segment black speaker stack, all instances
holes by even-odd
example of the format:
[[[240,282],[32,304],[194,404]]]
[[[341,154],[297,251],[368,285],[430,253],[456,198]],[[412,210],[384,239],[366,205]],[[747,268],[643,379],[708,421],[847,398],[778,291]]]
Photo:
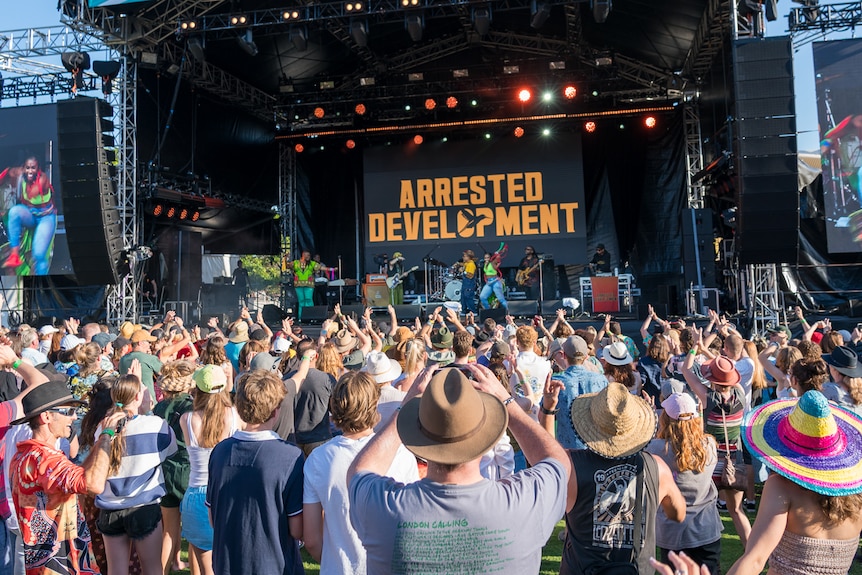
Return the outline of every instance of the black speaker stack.
[[[738,185],[737,251],[742,264],[797,262],[798,246],[798,193],[796,123],[793,78],[792,43],[790,37],[737,39],[733,46],[733,62],[736,115],[735,132]]]
[[[128,272],[115,184],[116,178],[112,112],[111,105],[99,99],[80,97],[58,102],[58,147],[64,219],[70,255],[78,283],[84,285],[116,284],[121,276]]]
[[[685,209],[682,215],[682,243],[684,280],[686,288],[692,285],[701,285],[705,287],[716,287],[715,260],[715,250],[713,230],[713,212],[709,209]],[[698,277],[698,265],[700,273]]]

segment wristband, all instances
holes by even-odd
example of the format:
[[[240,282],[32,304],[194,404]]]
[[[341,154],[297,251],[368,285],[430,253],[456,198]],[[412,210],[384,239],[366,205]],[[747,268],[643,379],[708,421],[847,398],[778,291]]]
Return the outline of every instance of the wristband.
[[[542,413],[546,415],[554,415],[558,413],[559,411],[559,407],[556,408],[552,410],[545,408],[543,402],[540,402],[539,406],[541,413]]]
[[[510,396],[505,400],[503,402],[504,407],[508,406],[508,405],[514,401],[514,397],[512,396]]]
[[[100,435],[105,435],[112,439],[115,437],[116,433],[114,430],[110,429],[105,429],[103,430],[102,430]]]
[[[302,355],[301,360],[309,360],[309,362],[312,358],[309,356]]]
[[[687,353],[690,355],[695,355],[697,354],[697,350],[694,348],[693,348]]]
[[[14,361],[11,366],[12,368],[17,370],[20,365],[21,365],[22,361],[23,360],[19,358]]]

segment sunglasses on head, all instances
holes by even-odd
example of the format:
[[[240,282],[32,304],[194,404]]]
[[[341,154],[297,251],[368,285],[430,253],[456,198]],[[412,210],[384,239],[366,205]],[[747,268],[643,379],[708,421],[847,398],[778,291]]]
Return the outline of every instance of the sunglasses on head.
[[[77,408],[73,407],[67,407],[63,408],[53,408],[46,411],[60,414],[66,416],[71,416],[75,414]]]

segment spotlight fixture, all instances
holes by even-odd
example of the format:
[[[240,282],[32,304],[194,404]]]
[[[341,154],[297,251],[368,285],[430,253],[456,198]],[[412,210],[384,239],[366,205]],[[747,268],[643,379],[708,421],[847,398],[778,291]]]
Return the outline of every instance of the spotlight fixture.
[[[182,208],[180,211],[179,215],[179,219],[181,220],[185,220],[188,218],[189,214],[189,210],[186,208]]]
[[[655,128],[657,124],[657,120],[656,117],[652,116],[647,116],[644,120],[644,124],[646,128],[650,129]]]
[[[612,0],[591,0],[591,7],[594,18],[597,23],[605,23],[612,9]]]
[[[425,109],[429,111],[430,111],[435,109],[437,105],[436,101],[432,98],[427,98],[424,103]]]
[[[362,103],[360,103],[356,105],[354,110],[357,115],[362,116],[366,113],[367,110],[365,105]]]
[[[481,36],[486,36],[490,30],[491,21],[492,21],[490,9],[488,8],[474,8],[472,18],[475,30]]]
[[[577,90],[575,86],[571,85],[567,85],[563,91],[564,97],[569,100],[574,99],[577,95]]]
[[[191,221],[194,222],[198,221],[200,217],[200,212],[197,210],[196,210],[192,213],[191,217]]]
[[[107,98],[112,92],[112,82],[117,76],[121,68],[121,63],[117,61],[93,61],[93,70],[102,80],[102,92]]]
[[[584,125],[584,130],[588,133],[592,133],[596,131],[597,126],[595,122],[593,121],[586,121]]]
[[[549,91],[545,91],[542,96],[542,100],[547,103],[551,102],[553,99],[553,94]]]
[[[346,12],[357,12],[362,10],[364,6],[362,2],[350,2],[346,3],[345,8]]]
[[[452,109],[456,108],[457,107],[459,102],[457,98],[453,96],[449,96],[446,100],[446,104],[447,108]]]
[[[190,20],[188,21],[184,21],[180,23],[180,31],[194,31],[197,27],[197,22],[194,20]]]
[[[153,207],[153,212],[152,210],[153,215],[157,217],[161,215],[164,211],[164,206],[161,204],[155,204]]]
[[[490,133],[486,133],[485,132],[484,137],[486,140],[490,140],[492,136],[491,135]]]
[[[532,16],[530,26],[534,29],[540,29],[545,24],[549,17],[551,12],[551,5],[546,2],[537,3],[535,0],[532,4]]]
[[[475,99],[474,99],[470,101],[471,106],[476,107],[478,105],[478,101]]]
[[[409,7],[415,7],[419,6],[420,0],[401,0],[401,5],[406,8]]]
[[[516,138],[521,138],[524,134],[525,132],[523,128],[519,126],[518,126],[514,129],[513,133]]]
[[[352,139],[348,139],[345,144],[348,149],[354,149],[356,146],[356,142]]]
[[[298,19],[300,14],[297,10],[287,10],[283,12],[282,16],[284,20],[289,20],[293,19],[294,20]]]
[[[551,130],[548,128],[544,128],[542,131],[542,135],[544,136],[548,136],[551,134]]]
[[[517,96],[518,100],[523,103],[527,103],[531,99],[532,95],[531,91],[525,88],[518,91]]]
[[[84,52],[65,52],[61,54],[61,61],[66,70],[73,75],[73,83],[71,89],[72,94],[76,94],[78,90],[83,87],[83,71],[90,69],[90,57],[88,53]]]
[[[245,33],[237,38],[238,43],[243,50],[251,56],[256,56],[258,53],[258,48],[253,39],[252,30],[248,28]]]
[[[203,63],[206,59],[205,49],[201,39],[197,37],[189,38],[187,45],[189,51],[194,58]]]
[[[318,119],[322,119],[323,118],[325,114],[325,110],[321,107],[315,107],[313,111],[313,116]]]
[[[422,135],[416,134],[413,139],[413,143],[416,145],[421,145],[424,141],[424,139]]]
[[[243,15],[234,15],[229,19],[230,24],[234,26],[241,25],[245,25],[247,22],[247,16]]]
[[[172,219],[176,214],[176,207],[172,206],[171,206],[167,208],[166,216],[168,219]]]
[[[364,22],[354,21],[350,27],[350,33],[355,43],[360,47],[367,47],[368,43],[368,33],[367,24]]]
[[[299,143],[297,143],[294,147],[295,152],[298,153],[302,153],[304,150],[305,149],[303,144]]]

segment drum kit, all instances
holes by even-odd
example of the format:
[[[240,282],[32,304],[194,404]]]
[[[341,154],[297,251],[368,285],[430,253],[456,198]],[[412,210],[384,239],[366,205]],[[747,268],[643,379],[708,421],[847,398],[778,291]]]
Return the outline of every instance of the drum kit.
[[[446,265],[445,263],[438,260],[430,260],[428,270],[430,301],[441,300],[455,302],[461,302],[463,280],[463,265],[459,262],[451,266]]]

